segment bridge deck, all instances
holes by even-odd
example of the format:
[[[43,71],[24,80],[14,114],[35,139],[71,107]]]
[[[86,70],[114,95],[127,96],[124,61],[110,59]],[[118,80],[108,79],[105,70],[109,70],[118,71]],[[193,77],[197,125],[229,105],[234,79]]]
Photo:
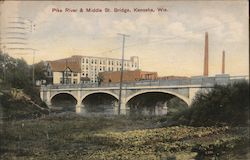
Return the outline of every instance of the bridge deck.
[[[163,86],[172,88],[197,87],[210,87],[216,84],[225,84],[237,82],[242,80],[246,80],[249,81],[249,80],[248,76],[217,76],[213,77],[195,77],[183,79],[165,80],[146,80],[134,82],[127,83],[123,83],[123,87],[124,89],[129,88],[131,89],[135,87],[163,87]],[[51,89],[65,89],[84,88],[115,88],[119,87],[119,83],[103,83],[99,85],[95,83],[84,83],[82,84],[56,84],[52,85],[42,86],[41,87],[42,90]]]

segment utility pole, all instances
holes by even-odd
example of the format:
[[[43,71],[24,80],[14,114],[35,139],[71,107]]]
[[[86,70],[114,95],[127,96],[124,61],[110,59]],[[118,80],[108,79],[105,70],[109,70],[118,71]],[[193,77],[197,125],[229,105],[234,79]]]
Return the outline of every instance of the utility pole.
[[[32,83],[34,87],[35,85],[35,55],[37,50],[35,49],[31,49],[33,52],[33,59],[32,72]]]
[[[66,68],[65,66],[66,70],[65,75],[66,73],[65,78],[66,78],[65,82],[67,85],[69,81],[68,78],[68,71],[67,70],[68,66],[68,62],[66,58]]]
[[[32,80],[34,87],[35,85],[35,68],[34,64],[35,60],[35,50],[33,48],[33,65],[32,76]]]
[[[3,56],[4,60],[3,69],[3,82],[6,82],[6,59],[5,50],[6,46],[3,46]]]
[[[127,37],[129,37],[129,35],[125,35],[125,34],[118,33],[119,36],[120,34],[123,38],[122,51],[121,67],[120,81],[119,96],[118,112],[118,115],[120,115],[121,109],[121,99],[122,91],[123,77],[123,71],[124,57],[124,53],[125,39]]]

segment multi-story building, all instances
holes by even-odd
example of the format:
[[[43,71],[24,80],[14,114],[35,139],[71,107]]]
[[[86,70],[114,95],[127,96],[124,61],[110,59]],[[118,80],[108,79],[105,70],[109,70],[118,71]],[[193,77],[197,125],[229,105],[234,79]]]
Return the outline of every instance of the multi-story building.
[[[106,58],[96,57],[83,56],[81,59],[81,65],[82,77],[89,77],[92,83],[93,82],[97,82],[98,80],[98,76],[99,72],[110,71],[120,71],[121,69],[121,59]],[[139,69],[139,61],[138,57],[134,57],[136,56],[132,57],[131,56],[130,60],[124,60],[124,70],[134,70]]]
[[[98,76],[99,72],[112,71],[120,71],[121,69],[121,59],[117,59],[104,57],[101,57],[83,56],[76,55],[69,58],[62,59],[54,61],[50,61],[48,62],[49,66],[57,65],[62,66],[65,66],[60,68],[64,68],[64,69],[68,67],[69,69],[73,68],[70,66],[74,65],[77,69],[78,66],[77,70],[80,75],[80,80],[76,83],[85,83],[87,79],[88,81],[92,83],[97,83],[98,81]],[[139,69],[139,58],[135,56],[134,56],[129,59],[130,60],[126,59],[124,61],[124,65],[123,69],[126,70],[135,70]],[[62,78],[63,74],[61,74],[55,77],[55,73],[54,75],[53,72],[57,71],[53,69],[54,68],[52,67],[49,74],[53,76],[53,84],[58,83],[58,81],[54,81],[54,79],[58,79]],[[62,72],[62,70],[59,71]]]

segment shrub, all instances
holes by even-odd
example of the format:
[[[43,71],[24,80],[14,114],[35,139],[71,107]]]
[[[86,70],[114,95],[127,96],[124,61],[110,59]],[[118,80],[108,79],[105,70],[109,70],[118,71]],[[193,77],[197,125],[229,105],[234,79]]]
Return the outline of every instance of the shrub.
[[[222,86],[216,85],[212,90],[204,92],[199,92],[195,97],[190,109],[184,111],[180,113],[173,117],[174,120],[178,121],[178,123],[187,125],[200,126],[222,125],[226,124],[227,125],[246,125],[249,121],[249,83],[245,81],[243,82],[235,83]]]

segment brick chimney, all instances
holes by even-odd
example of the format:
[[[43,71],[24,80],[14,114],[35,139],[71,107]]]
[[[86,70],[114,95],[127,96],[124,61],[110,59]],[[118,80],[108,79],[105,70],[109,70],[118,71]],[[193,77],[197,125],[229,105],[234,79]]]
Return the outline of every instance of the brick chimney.
[[[222,74],[225,74],[225,51],[223,49],[222,56]]]
[[[206,31],[205,36],[205,41],[204,56],[204,70],[203,74],[204,76],[208,76],[208,57],[209,59],[208,54],[208,34]]]

